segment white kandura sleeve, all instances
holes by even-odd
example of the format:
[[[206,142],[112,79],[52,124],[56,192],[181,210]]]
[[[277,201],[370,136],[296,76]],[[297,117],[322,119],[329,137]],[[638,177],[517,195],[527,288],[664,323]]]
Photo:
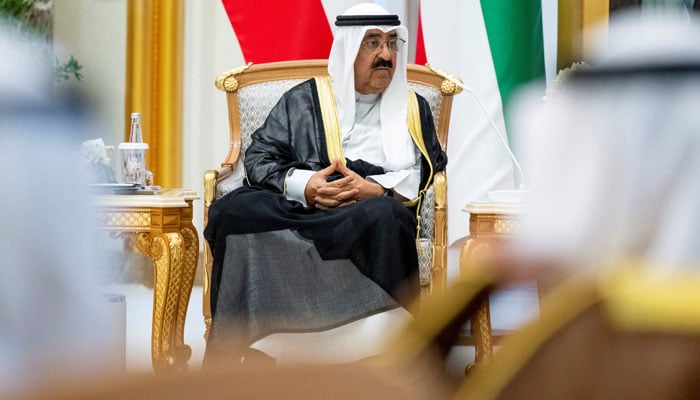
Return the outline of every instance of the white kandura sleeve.
[[[417,197],[419,189],[420,179],[420,169],[405,169],[407,170],[394,171],[379,175],[372,175],[367,177],[368,180],[375,182],[387,189],[391,189],[396,193],[407,199],[413,199]]]
[[[308,206],[304,193],[306,185],[312,176],[316,171],[308,170],[303,170],[292,168],[287,174],[284,186],[285,188],[284,193],[287,199],[301,202],[304,206]]]

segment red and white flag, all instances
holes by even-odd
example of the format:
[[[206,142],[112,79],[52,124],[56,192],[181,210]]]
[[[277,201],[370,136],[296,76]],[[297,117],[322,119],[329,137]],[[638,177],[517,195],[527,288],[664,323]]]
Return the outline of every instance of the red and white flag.
[[[323,59],[328,57],[333,39],[331,25],[336,15],[360,1],[305,0],[301,1],[257,0],[222,0],[223,4],[239,43],[246,62],[260,63],[277,61],[307,59]]]

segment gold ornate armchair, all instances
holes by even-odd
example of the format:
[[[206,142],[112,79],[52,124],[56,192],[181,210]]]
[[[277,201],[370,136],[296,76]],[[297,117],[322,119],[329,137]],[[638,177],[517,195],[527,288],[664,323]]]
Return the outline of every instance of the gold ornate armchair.
[[[250,143],[252,133],[260,126],[283,93],[295,85],[309,78],[327,75],[327,60],[304,60],[257,64],[250,64],[223,73],[216,78],[216,87],[226,92],[230,132],[230,145],[220,170],[207,170],[204,175],[204,227],[207,223],[209,206],[219,198],[240,186],[244,177],[243,159],[245,150]],[[421,236],[432,239],[434,244],[431,270],[421,272],[421,297],[442,290],[446,282],[447,255],[446,250],[446,206],[447,193],[445,172],[441,172],[435,175],[434,183],[421,210]],[[427,99],[432,111],[440,144],[446,150],[452,101],[452,96],[461,90],[451,82],[442,78],[428,67],[416,65],[408,65],[408,79],[410,88]],[[212,261],[211,251],[205,241],[203,289],[203,311],[207,337],[211,323],[210,292]]]

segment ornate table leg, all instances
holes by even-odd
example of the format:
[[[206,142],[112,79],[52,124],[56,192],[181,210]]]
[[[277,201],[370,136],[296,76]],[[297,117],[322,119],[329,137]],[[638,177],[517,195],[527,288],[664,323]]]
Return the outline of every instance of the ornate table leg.
[[[187,309],[193,285],[199,250],[198,234],[192,222],[193,214],[192,201],[198,198],[195,193],[185,189],[164,189],[159,195],[151,197],[145,196],[101,196],[101,201],[98,211],[100,229],[109,231],[112,238],[122,237],[128,239],[133,248],[148,256],[152,259],[154,271],[154,291],[151,345],[151,352],[153,368],[158,373],[162,372],[187,370],[187,362],[191,356],[191,348],[184,343],[184,329]]]
[[[191,351],[189,346],[184,345],[184,321],[192,285],[191,284],[196,266],[196,256],[191,255],[192,248],[186,248],[185,240],[192,242],[193,231],[187,230],[188,240],[179,232],[150,234],[146,233],[139,233],[135,245],[137,249],[152,258],[154,267],[154,294],[151,349],[153,368],[157,373],[169,371],[186,370]]]
[[[186,314],[190,298],[197,266],[197,262],[199,250],[199,243],[196,231],[193,226],[187,227],[181,228],[181,233],[184,240],[184,250],[182,264],[182,281],[179,299],[180,299],[177,316],[176,333],[176,348],[177,358],[185,362],[191,358],[191,348],[184,343],[184,331],[186,319]]]

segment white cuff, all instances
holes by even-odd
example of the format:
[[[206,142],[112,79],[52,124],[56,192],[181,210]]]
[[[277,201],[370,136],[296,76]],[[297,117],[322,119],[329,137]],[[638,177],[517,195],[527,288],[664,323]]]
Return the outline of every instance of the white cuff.
[[[418,189],[420,182],[420,170],[402,170],[400,171],[390,172],[380,175],[372,175],[367,177],[367,180],[375,182],[387,189],[391,189],[396,193],[407,199],[413,199],[417,197],[418,193]]]
[[[285,179],[285,191],[284,193],[287,199],[301,202],[304,206],[308,206],[304,193],[307,184],[311,177],[316,172],[309,170],[303,170],[292,168],[288,173]]]

